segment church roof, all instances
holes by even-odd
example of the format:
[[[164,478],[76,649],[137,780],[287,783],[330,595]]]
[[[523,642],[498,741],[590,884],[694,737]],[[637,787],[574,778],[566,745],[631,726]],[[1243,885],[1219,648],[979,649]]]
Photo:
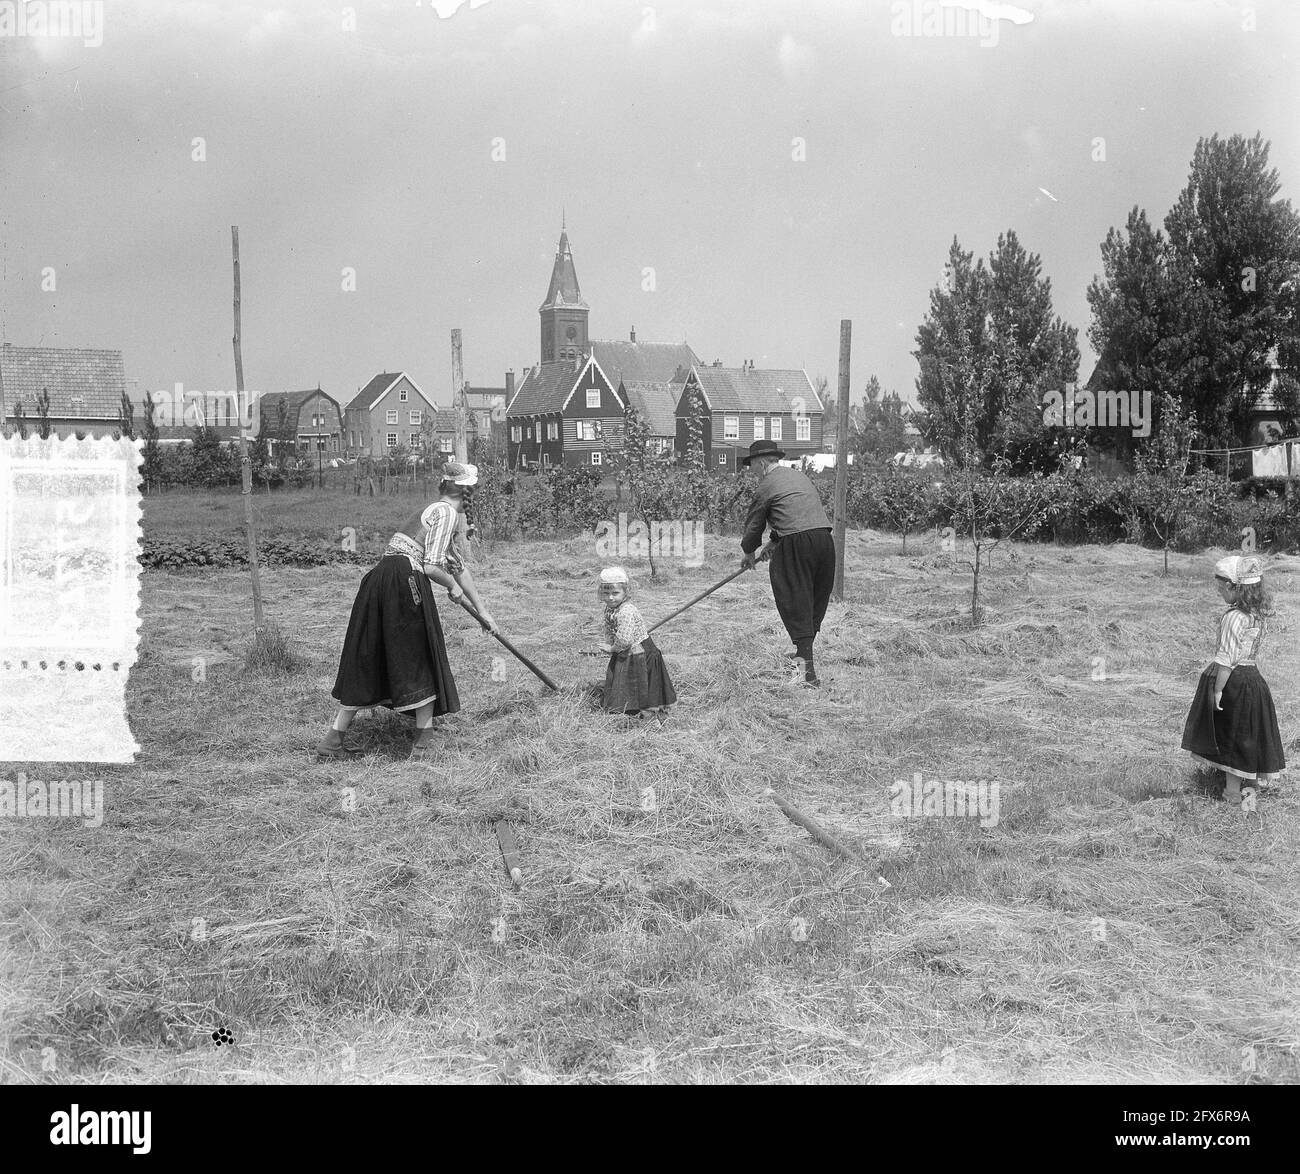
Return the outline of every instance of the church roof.
[[[592,341],[590,345],[599,365],[616,387],[619,379],[631,382],[683,382],[690,369],[701,362],[688,344],[641,342],[626,340]]]
[[[566,231],[562,229],[546,298],[538,312],[561,306],[588,309],[587,303],[583,300],[576,275],[570,246]]]

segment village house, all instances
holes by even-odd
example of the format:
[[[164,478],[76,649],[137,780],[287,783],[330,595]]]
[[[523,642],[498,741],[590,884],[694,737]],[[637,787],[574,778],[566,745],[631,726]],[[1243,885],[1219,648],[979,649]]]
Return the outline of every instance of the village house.
[[[438,411],[438,406],[405,372],[383,372],[372,378],[345,407],[344,414],[345,447],[348,453],[379,457],[398,447],[417,448],[421,446],[421,435],[430,414]]]
[[[688,344],[638,342],[634,327],[628,340],[592,341],[590,351],[619,393],[622,402],[630,404],[648,425],[652,450],[667,453],[674,451],[676,436],[675,410],[682,386],[691,367],[699,364],[700,360]]]
[[[261,397],[259,407],[262,434],[268,437],[273,450],[278,440],[280,404],[285,403],[285,430],[291,445],[299,454],[312,455],[321,452],[338,457],[343,451],[343,416],[339,402],[318,387],[314,389],[268,394]]]
[[[6,342],[0,349],[0,421],[13,428],[19,404],[30,436],[37,436],[39,424],[37,402],[44,391],[49,393],[49,417],[52,433],[64,438],[80,433],[89,436],[107,436],[120,427],[121,399],[126,388],[122,352],[117,350],[40,347],[19,347]]]
[[[820,452],[823,440],[823,404],[804,369],[757,369],[749,359],[739,368],[722,367],[719,363],[692,366],[682,386],[676,406],[676,448],[681,454],[688,450],[691,419],[699,418],[707,468],[734,472],[755,439],[778,441],[790,460]]]

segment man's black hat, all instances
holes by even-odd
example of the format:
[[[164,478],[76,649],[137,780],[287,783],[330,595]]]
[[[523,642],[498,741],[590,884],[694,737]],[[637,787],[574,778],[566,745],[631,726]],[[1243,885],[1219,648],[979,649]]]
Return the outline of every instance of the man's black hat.
[[[748,467],[754,457],[770,455],[778,458],[784,458],[786,454],[779,444],[773,440],[761,439],[753,442],[750,447],[748,456],[741,459],[741,464]]]

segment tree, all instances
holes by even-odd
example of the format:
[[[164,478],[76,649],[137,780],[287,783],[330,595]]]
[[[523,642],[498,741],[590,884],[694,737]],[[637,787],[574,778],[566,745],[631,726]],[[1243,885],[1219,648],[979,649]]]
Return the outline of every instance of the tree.
[[[144,438],[142,473],[147,493],[152,486],[155,492],[161,481],[162,467],[159,442],[160,431],[155,415],[151,398],[146,400],[142,429]]]
[[[1094,278],[1087,293],[1094,318],[1088,334],[1101,357],[1100,365],[1110,387],[1150,390],[1161,404],[1166,393],[1180,401],[1180,412],[1196,419],[1211,444],[1230,446],[1245,435],[1252,402],[1274,375],[1273,358],[1281,375],[1272,391],[1286,414],[1300,413],[1300,386],[1290,377],[1300,370],[1300,219],[1287,200],[1278,200],[1279,174],[1268,166],[1268,145],[1257,135],[1249,141],[1239,134],[1225,140],[1216,135],[1197,141],[1187,185],[1164,220],[1165,235],[1152,230],[1142,209],[1131,210],[1124,235],[1111,228],[1102,247],[1103,275]],[[1157,413],[1153,437],[1161,425]]]
[[[118,407],[118,415],[119,427],[121,434],[129,439],[134,439],[135,435],[134,420],[134,405],[124,389]]]
[[[823,406],[822,421],[822,450],[830,452],[838,452],[839,413],[838,406],[838,392],[831,394],[828,379],[824,374],[819,374],[814,381],[814,388],[817,396]]]
[[[961,249],[955,237],[949,252],[944,281],[931,290],[929,311],[917,334],[918,400],[928,417],[931,440],[939,444],[946,462],[957,464],[969,457],[1004,455],[1020,469],[1055,461],[1057,440],[1042,423],[1042,404],[1046,391],[1077,379],[1078,360],[1077,332],[1052,313],[1050,280],[1041,276],[1041,258],[1024,250],[1013,230],[1000,235],[987,265]],[[964,363],[969,375],[954,380],[951,370]],[[965,422],[970,423],[970,446],[963,441]]]
[[[43,440],[49,439],[52,431],[50,420],[50,413],[51,399],[47,388],[43,388],[41,393],[36,397],[36,405],[38,417],[38,435]]]
[[[20,439],[27,440],[28,433],[26,419],[26,413],[21,400],[15,402],[13,413],[14,425]]]
[[[1168,550],[1177,539],[1188,515],[1198,507],[1196,490],[1187,477],[1189,450],[1198,435],[1195,416],[1185,411],[1177,400],[1166,393],[1162,404],[1161,423],[1146,451],[1135,456],[1135,474],[1129,491],[1140,519],[1160,543],[1163,553],[1163,574],[1168,576]]]
[[[850,449],[857,455],[883,460],[891,457],[906,448],[906,435],[902,401],[896,392],[882,393],[879,379],[873,374],[869,380],[861,403],[852,407],[850,413]]]
[[[922,524],[929,515],[929,500],[925,480],[911,471],[891,464],[885,467],[875,488],[878,506],[891,523],[902,534],[902,554],[906,554],[907,535]]]

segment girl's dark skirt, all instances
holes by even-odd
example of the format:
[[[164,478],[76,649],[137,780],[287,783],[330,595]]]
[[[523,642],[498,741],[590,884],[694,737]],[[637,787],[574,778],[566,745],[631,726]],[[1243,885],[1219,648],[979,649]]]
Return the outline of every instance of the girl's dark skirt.
[[[602,703],[605,712],[618,713],[630,713],[667,706],[676,702],[676,695],[661,654],[652,640],[647,638],[640,643],[645,652],[638,654],[627,652],[612,654],[608,663]]]
[[[435,714],[457,712],[460,708],[430,581],[424,573],[414,570],[405,556],[388,555],[363,577],[352,610],[332,695],[341,705],[362,708],[382,706],[406,712],[432,702]]]
[[[1274,705],[1268,685],[1255,666],[1239,665],[1231,672],[1221,698],[1222,711],[1214,709],[1214,687],[1218,668],[1213,664],[1203,672],[1185,724],[1182,747],[1207,764],[1247,781],[1267,780],[1285,768],[1285,759]]]

